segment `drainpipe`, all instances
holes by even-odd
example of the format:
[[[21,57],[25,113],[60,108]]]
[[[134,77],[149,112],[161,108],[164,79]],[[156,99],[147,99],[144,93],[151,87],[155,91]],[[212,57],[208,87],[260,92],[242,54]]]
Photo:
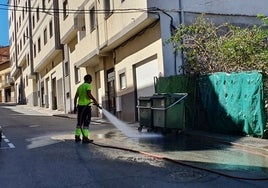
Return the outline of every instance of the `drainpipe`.
[[[55,49],[59,49],[61,50],[62,58],[62,76],[63,94],[63,106],[65,115],[67,113],[67,109],[66,104],[67,102],[66,97],[67,99],[66,93],[65,76],[65,75],[69,75],[69,78],[70,76],[70,72],[69,59],[70,58],[65,56],[65,49],[63,44],[61,44],[60,37],[60,30],[59,13],[59,4],[58,0],[53,0],[53,8],[54,6],[53,13],[54,22],[55,44]],[[68,67],[67,74],[65,71],[65,62],[66,64],[65,58],[67,58]],[[69,79],[68,81],[70,85],[70,78]],[[70,101],[70,105],[71,107],[71,103]],[[66,49],[68,49],[67,47]],[[57,89],[58,91],[58,88]]]
[[[170,19],[170,35],[172,35],[174,31],[175,29],[176,31],[176,27],[174,25],[174,20],[172,16],[163,10],[156,7],[155,10],[157,10],[168,16]],[[177,73],[177,61],[176,56],[177,58],[177,53],[175,50],[174,55],[174,71],[176,75]]]
[[[14,41],[15,39],[15,64],[16,70],[20,71],[21,71],[20,67],[18,65],[18,56],[17,41],[17,26],[16,22],[17,24],[16,17],[17,5],[17,1],[14,1],[14,27],[15,33],[14,31],[15,36]],[[20,104],[22,100],[22,94],[21,87],[22,81],[21,83],[22,77],[21,79],[22,75],[20,72],[20,81],[17,94],[16,99],[17,103],[19,103]],[[18,71],[14,71],[16,72]]]
[[[96,14],[96,19],[95,17],[96,21],[95,19],[96,23],[96,44],[97,50],[96,48],[97,52],[95,53],[99,54],[100,50],[100,43],[99,39],[100,41],[99,36],[99,30],[98,19],[98,15],[97,17],[98,13],[97,15],[95,11],[94,14]],[[97,10],[97,0],[95,0],[95,10]]]
[[[65,59],[64,52],[64,48],[62,48],[62,53],[61,51],[62,55],[62,71],[63,69],[62,74],[63,90],[63,103],[64,111],[65,115],[67,113],[66,104],[66,93],[65,89],[66,91],[65,80],[65,75],[71,75],[69,74],[69,67],[68,70],[67,69],[68,73],[66,74],[65,63],[66,63],[68,63],[68,68],[69,66],[69,62],[68,61],[66,62]]]
[[[68,75],[67,73],[68,77],[67,81],[66,85],[67,84],[69,89],[68,93],[69,93],[68,95],[70,104],[70,108],[69,109],[71,113],[73,109],[73,104],[71,96],[72,96],[71,82],[70,73],[70,59],[69,55],[68,51],[69,53],[69,48],[67,44],[66,43],[63,47],[63,51],[62,53],[64,54],[64,58],[63,58],[65,63],[68,63]],[[65,92],[64,95],[64,111],[66,115],[67,112],[67,107],[66,105],[67,101],[67,97],[65,81],[65,77],[63,77],[63,80],[64,84],[63,82],[64,92]],[[64,67],[64,62],[63,65],[63,70],[65,70]]]
[[[184,24],[184,14],[183,9],[182,0],[179,0],[179,24]],[[184,75],[184,67],[183,69],[184,66],[184,62],[185,64],[184,60],[185,58],[184,57],[184,53],[182,49],[180,52],[181,53],[182,65],[182,72]],[[181,44],[183,44],[183,40],[182,39]]]
[[[179,0],[179,24],[183,24],[184,22],[184,16],[182,4],[182,0]]]
[[[99,55],[101,50],[108,45],[108,37],[107,24],[107,20],[108,19],[104,18],[103,22],[104,20],[104,32],[105,42],[103,46],[101,48],[100,44],[100,40],[99,38],[100,34],[99,31],[98,16],[96,16],[96,26],[97,42],[96,40],[97,46],[97,55]],[[97,11],[98,7],[97,5],[99,1],[99,0],[95,0],[95,6]]]
[[[29,37],[28,35],[29,41],[29,51],[30,55],[29,53],[30,59],[29,58],[30,64],[30,73],[31,77],[33,75],[37,76],[34,73],[33,62],[34,64],[33,59],[33,43],[32,28],[33,30],[32,25],[32,23],[31,14],[32,16],[31,12],[32,14],[31,8],[32,10],[31,4],[31,0],[28,0],[28,10],[29,14],[28,12],[29,18],[28,17],[29,21]]]

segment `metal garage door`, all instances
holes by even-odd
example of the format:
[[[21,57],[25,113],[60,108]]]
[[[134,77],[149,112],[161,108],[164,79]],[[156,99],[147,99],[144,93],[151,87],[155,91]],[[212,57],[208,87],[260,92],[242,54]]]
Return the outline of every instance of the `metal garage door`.
[[[157,59],[156,59],[149,62],[136,67],[136,79],[137,95],[137,99],[141,96],[151,96],[155,93],[154,84],[154,77],[158,76],[159,72],[158,70],[158,66]]]

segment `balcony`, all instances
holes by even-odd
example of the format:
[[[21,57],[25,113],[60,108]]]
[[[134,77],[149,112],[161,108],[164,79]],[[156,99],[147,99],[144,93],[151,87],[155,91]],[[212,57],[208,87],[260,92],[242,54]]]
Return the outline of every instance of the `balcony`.
[[[79,40],[83,40],[82,39],[85,35],[86,31],[85,30],[85,14],[82,8],[81,10],[79,10],[73,15],[68,15],[65,19],[61,21],[61,27],[60,31],[61,37],[61,43],[65,44],[69,42],[77,35],[79,35]]]
[[[20,68],[18,66],[14,65],[11,66],[11,71],[10,75],[13,77],[19,77],[20,73]]]
[[[14,86],[14,84],[15,82],[13,78],[8,78],[10,79],[2,80],[0,83],[1,88],[5,88],[9,87]]]

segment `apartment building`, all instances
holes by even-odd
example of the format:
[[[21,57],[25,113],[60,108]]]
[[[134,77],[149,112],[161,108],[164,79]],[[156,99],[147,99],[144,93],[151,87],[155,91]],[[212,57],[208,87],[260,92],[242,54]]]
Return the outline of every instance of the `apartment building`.
[[[14,86],[13,88],[14,81],[10,75],[11,67],[10,69],[9,52],[9,48],[8,46],[2,47],[0,45],[0,103],[14,102]]]
[[[60,30],[61,42],[64,46],[64,63],[70,72],[69,76],[70,86],[66,87],[66,91],[72,98],[80,80],[81,70],[85,70],[93,76],[94,84],[94,93],[103,107],[116,115],[125,121],[132,122],[137,120],[137,110],[138,98],[141,96],[151,96],[154,92],[154,78],[160,76],[167,76],[177,74],[180,61],[180,54],[174,54],[171,45],[164,45],[165,41],[170,37],[172,32],[179,22],[179,16],[178,12],[164,12],[180,6],[178,1],[170,1],[166,2],[151,0],[138,0],[134,1],[126,0],[104,0],[72,1],[64,0],[59,6],[63,13],[60,17]]]
[[[26,0],[12,0],[8,2],[10,7],[9,16],[9,26],[10,48],[10,57],[12,65],[11,75],[14,77],[17,103],[46,107],[52,109],[64,110],[62,87],[63,70],[62,69],[62,46],[60,43],[59,33],[58,10],[56,14],[55,12],[57,8],[58,1],[48,0],[40,0],[36,1]]]
[[[33,1],[28,0],[9,0],[10,9],[9,14],[10,30],[10,57],[12,65],[11,74],[15,81],[15,90],[17,102],[47,108],[61,110],[69,114],[73,108],[73,101],[76,89],[83,81],[83,76],[88,73],[93,76],[93,94],[102,106],[123,120],[129,122],[134,122],[138,120],[138,97],[143,96],[151,96],[154,92],[154,82],[157,77],[174,75],[182,73],[183,58],[181,53],[175,53],[171,44],[165,44],[167,40],[180,23],[190,23],[203,12],[214,19],[216,23],[229,22],[237,24],[248,25],[258,23],[257,14],[268,15],[265,6],[265,0],[254,2],[250,0],[222,1],[196,0],[170,0],[166,1],[158,0],[40,0]],[[92,108],[95,116],[101,115],[97,108]]]

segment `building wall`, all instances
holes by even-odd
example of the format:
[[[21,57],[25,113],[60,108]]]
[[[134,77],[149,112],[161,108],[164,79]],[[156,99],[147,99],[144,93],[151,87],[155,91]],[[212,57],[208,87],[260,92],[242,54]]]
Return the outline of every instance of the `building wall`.
[[[6,77],[9,75],[10,75],[10,67],[8,65],[10,63],[8,63],[4,67],[2,63],[0,66],[0,103],[9,102],[14,102],[14,92],[13,81]]]
[[[42,81],[44,84],[44,96],[45,94],[44,101],[44,106],[50,109],[57,109],[61,111],[64,111],[64,104],[63,106],[64,100],[64,96],[62,92],[64,88],[63,87],[63,65],[62,58],[61,54],[58,54],[58,56],[54,57],[52,61],[39,73],[39,80],[38,91],[42,91],[41,90],[40,86]],[[39,100],[42,100],[39,96]],[[39,101],[41,107],[41,101]],[[38,94],[41,95],[41,94],[42,93]]]
[[[28,12],[16,11],[9,11],[10,29],[10,40],[11,74],[15,78],[16,98],[19,98],[19,89],[22,84],[26,100],[31,105],[37,105],[52,109],[62,110],[69,114],[73,109],[73,101],[76,89],[83,81],[84,74],[91,74],[93,78],[93,94],[98,100],[100,104],[125,121],[132,122],[137,120],[137,109],[138,97],[142,95],[153,95],[154,76],[168,76],[182,73],[180,68],[183,61],[180,53],[174,53],[172,45],[164,43],[180,23],[191,23],[200,13],[205,13],[219,23],[228,21],[234,23],[246,25],[260,22],[254,15],[259,14],[267,15],[266,0],[250,1],[252,0],[221,1],[199,0],[171,0],[167,1],[157,0],[109,0],[112,10],[109,15],[102,10],[107,10],[106,4],[108,0],[67,0],[58,1],[54,0],[46,1],[39,0],[33,1],[29,0],[11,1],[10,4],[15,4],[26,8],[31,2],[33,7],[39,7],[39,18],[37,22],[37,11]],[[151,70],[147,70],[148,74],[141,73],[149,66],[156,66]],[[99,110],[93,107],[93,115],[101,115]],[[45,12],[42,11],[44,1],[46,3]],[[53,11],[53,8],[59,8],[62,12]],[[144,81],[150,85],[143,85],[139,83]],[[112,78],[114,87],[109,86]],[[50,35],[51,23],[53,35]],[[64,13],[65,6],[68,10]],[[114,88],[114,93],[110,91]],[[34,23],[35,27],[31,29]]]
[[[183,11],[200,12],[218,14],[236,15],[255,16],[258,14],[263,14],[267,16],[268,16],[268,11],[266,6],[267,2],[266,0],[259,0],[255,1],[247,0],[237,0],[233,1],[231,0],[221,1],[201,0],[181,0],[182,2],[182,7]]]
[[[9,46],[4,46],[6,47],[0,47],[0,103],[5,102],[14,102],[14,85],[13,87],[14,82],[11,76],[10,75],[11,70],[10,66],[9,53]]]
[[[53,109],[58,109],[56,104],[60,104],[59,110],[63,110],[63,101],[62,97],[55,97],[61,94],[63,84],[62,81],[63,73],[62,62],[62,50],[60,45],[57,40],[59,35],[58,23],[57,21],[58,17],[52,9],[57,6],[57,1],[49,0],[51,1],[44,1],[40,0],[34,1],[24,0],[18,1],[14,1],[9,1],[10,5],[14,7],[14,11],[9,11],[9,18],[10,26],[9,30],[11,49],[10,47],[12,65],[11,70],[12,75],[15,79],[16,97],[18,103],[25,102],[29,105],[36,106],[42,106],[41,101],[41,90],[40,86],[43,78],[51,76],[51,72],[60,72],[56,79],[61,81],[61,82],[56,82],[53,92],[54,96],[46,91],[47,103],[43,106]],[[50,84],[45,88],[52,88],[52,82],[46,82]],[[56,98],[58,101],[54,101],[52,97]],[[57,85],[61,86],[60,87],[58,92]]]
[[[137,91],[137,79],[134,74],[137,66],[144,63],[149,63],[148,58],[153,57],[156,59],[159,72],[158,76],[167,76],[181,73],[179,68],[182,63],[181,54],[174,54],[171,46],[163,43],[170,37],[172,31],[177,27],[179,23],[186,22],[190,23],[192,19],[203,12],[216,13],[222,13],[219,8],[216,12],[208,12],[206,5],[210,6],[208,1],[197,2],[187,1],[171,1],[168,3],[161,1],[123,1],[115,0],[112,6],[116,9],[133,8],[145,10],[150,7],[157,7],[161,9],[158,13],[150,13],[146,11],[136,11],[132,13],[114,13],[106,17],[105,14],[96,14],[96,27],[90,29],[90,15],[77,14],[71,15],[62,20],[62,27],[68,24],[68,28],[63,27],[62,42],[68,41],[69,45],[74,49],[69,55],[70,66],[85,67],[88,72],[95,73],[97,81],[96,87],[98,91],[94,91],[94,94],[101,95],[97,97],[102,99],[103,106],[109,109],[107,81],[107,71],[114,67],[115,77],[115,83],[116,101],[117,105],[116,114],[126,121],[135,121],[137,112],[136,111],[137,99],[139,91]],[[90,10],[94,7],[100,10],[104,10],[104,5],[103,1],[86,1],[85,3],[79,2],[75,4],[69,3],[70,7],[74,6],[78,7],[82,10]],[[119,76],[123,69],[125,71],[127,88],[120,89],[120,80]],[[159,20],[157,26],[150,28],[148,33],[144,32],[151,24]],[[181,7],[186,12],[175,11],[171,11],[175,6],[178,11]],[[75,89],[78,85],[71,81],[71,87]],[[71,44],[72,38],[76,38],[75,45]],[[229,6],[237,6],[240,4],[235,4],[229,3]],[[194,13],[192,7],[198,7]],[[226,14],[233,13],[227,11]],[[187,18],[183,17],[185,15],[189,16]],[[83,25],[85,29],[81,29]]]
[[[147,89],[137,86],[137,81],[140,80],[145,82],[146,79],[150,79],[149,80],[150,85],[146,85],[146,87],[153,87],[154,77],[158,77],[163,71],[163,64],[162,43],[160,32],[160,25],[157,21],[153,28],[148,28],[143,34],[142,36],[137,36],[134,41],[133,39],[126,44],[118,47],[115,51],[115,57],[116,63],[115,67],[116,81],[116,89],[118,100],[120,100],[117,112],[120,117],[124,120],[132,122],[136,120],[136,107],[138,103],[136,98],[139,98],[139,91]],[[154,70],[145,70],[149,72],[142,74],[140,79],[136,77],[140,75],[135,74],[135,70],[137,67],[147,63],[149,63],[155,59],[158,72],[150,73]],[[120,80],[120,76],[123,72],[126,76],[126,88],[121,88]],[[154,90],[149,92],[141,92],[147,96],[150,96],[154,94]]]

